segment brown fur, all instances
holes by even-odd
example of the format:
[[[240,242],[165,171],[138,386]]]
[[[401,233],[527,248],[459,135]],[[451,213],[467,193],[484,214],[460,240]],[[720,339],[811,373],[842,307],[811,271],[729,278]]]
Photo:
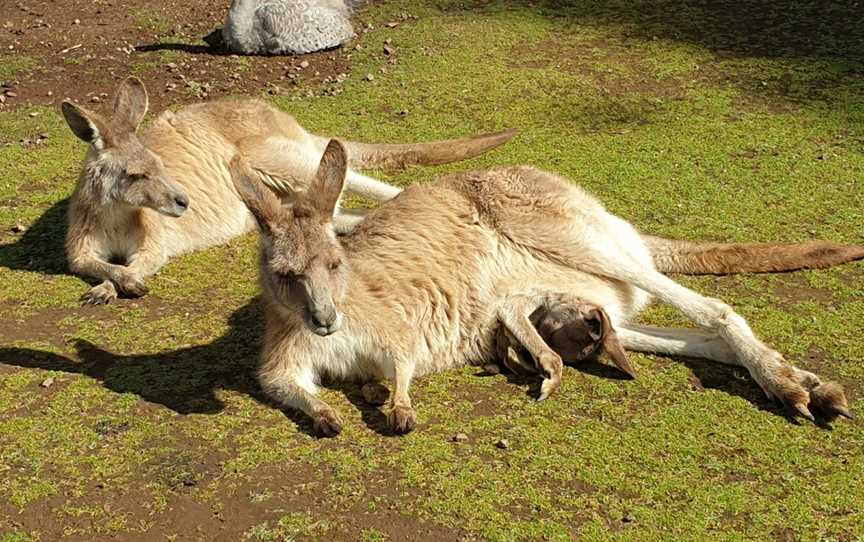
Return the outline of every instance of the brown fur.
[[[148,108],[146,89],[140,80],[131,77],[119,86],[111,114],[106,117],[70,102],[63,102],[62,113],[74,134],[91,145],[69,208],[66,252],[71,271],[103,281],[83,296],[85,303],[107,303],[119,295],[140,296],[148,292],[143,281],[174,256],[225,242],[255,227],[255,222],[238,196],[228,173],[228,164],[236,154],[244,154],[257,178],[287,203],[307,190],[329,139],[308,133],[293,117],[259,100],[225,100],[187,106],[176,112],[165,111],[141,135],[136,132]],[[349,166],[357,168],[434,164],[467,158],[495,147],[514,137],[512,131],[451,141],[389,145],[347,143]],[[348,170],[348,189],[381,202],[395,196],[400,189]],[[363,213],[339,211],[335,219],[337,227],[346,231],[362,219]]]
[[[550,396],[560,385],[563,361],[539,334],[530,317],[548,292],[571,292],[587,303],[601,308],[623,349],[693,355],[746,368],[764,392],[809,417],[808,404],[828,396],[834,411],[845,399],[839,386],[822,382],[817,375],[793,366],[757,338],[744,319],[722,301],[701,296],[654,270],[650,249],[631,225],[605,211],[598,201],[557,175],[522,166],[461,173],[407,188],[391,202],[376,209],[353,232],[338,240],[334,233],[332,214],[345,181],[346,159],[344,147],[334,140],[328,145],[312,188],[289,207],[281,207],[272,192],[245,188],[259,182],[251,169],[238,161],[232,175],[246,204],[264,219],[260,271],[265,302],[266,328],[259,378],[264,391],[285,405],[307,413],[320,433],[331,436],[341,431],[340,415],[317,395],[317,382],[325,375],[371,381],[390,378],[395,384],[387,417],[394,433],[411,431],[417,419],[408,390],[413,377],[495,357],[495,336],[501,325],[530,353],[544,376],[539,399]],[[651,329],[629,323],[648,304],[651,294],[681,310],[705,331]]]
[[[530,315],[531,322],[545,343],[560,356],[565,364],[576,365],[585,360],[591,359],[602,353],[606,353],[619,369],[632,378],[636,378],[636,373],[619,341],[608,316],[602,308],[565,294],[549,294],[544,296],[539,305]],[[503,325],[498,328],[496,339],[496,354],[499,362],[515,373],[537,373],[539,368],[526,348]],[[486,366],[487,371],[497,373],[496,369]]]
[[[805,269],[825,268],[864,258],[864,246],[844,245],[820,241],[796,244],[778,244],[774,243],[748,244],[695,243],[645,236],[644,239],[651,250],[655,265],[659,271],[667,273],[698,274],[717,274],[778,272]]]

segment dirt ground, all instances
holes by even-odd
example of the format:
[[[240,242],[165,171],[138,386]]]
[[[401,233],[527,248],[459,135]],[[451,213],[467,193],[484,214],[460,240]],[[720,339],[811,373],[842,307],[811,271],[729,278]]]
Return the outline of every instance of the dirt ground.
[[[118,82],[132,73],[148,83],[151,109],[158,110],[180,101],[208,100],[227,95],[278,94],[282,88],[308,87],[312,93],[335,94],[340,93],[339,83],[348,75],[353,51],[364,46],[363,35],[377,30],[366,22],[362,10],[355,17],[355,30],[359,36],[347,47],[300,56],[243,57],[211,49],[201,38],[222,25],[226,11],[209,0],[151,2],[144,0],[72,0],[65,2],[50,0],[10,0],[10,7],[0,15],[0,60],[27,67],[38,63],[38,68],[6,78],[0,75],[0,87],[5,100],[0,109],[30,104],[57,105],[64,99],[71,99],[93,108],[106,101]],[[378,32],[411,22],[411,13],[399,13]],[[389,57],[381,48],[381,57]]]

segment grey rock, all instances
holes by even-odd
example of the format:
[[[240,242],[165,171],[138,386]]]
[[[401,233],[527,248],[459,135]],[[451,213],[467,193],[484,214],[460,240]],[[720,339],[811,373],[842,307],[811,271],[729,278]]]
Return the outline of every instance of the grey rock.
[[[221,36],[223,46],[233,52],[243,54],[303,54],[336,47],[353,37],[354,33],[350,20],[352,9],[357,3],[349,0],[233,0]],[[212,34],[205,38],[211,45],[217,45],[218,37]]]

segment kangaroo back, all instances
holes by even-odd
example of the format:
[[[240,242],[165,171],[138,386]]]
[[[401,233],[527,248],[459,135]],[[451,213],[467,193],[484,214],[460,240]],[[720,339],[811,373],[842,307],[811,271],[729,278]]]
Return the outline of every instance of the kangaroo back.
[[[719,274],[779,272],[806,269],[824,268],[864,258],[864,246],[850,245],[819,241],[787,244],[779,243],[730,244],[716,243],[695,243],[650,236],[642,236],[648,246],[657,270],[665,273],[698,274]]]

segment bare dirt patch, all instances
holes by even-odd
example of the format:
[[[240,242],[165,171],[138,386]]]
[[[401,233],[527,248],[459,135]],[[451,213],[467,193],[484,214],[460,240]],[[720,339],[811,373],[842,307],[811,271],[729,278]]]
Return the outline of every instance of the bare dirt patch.
[[[340,93],[339,83],[347,76],[354,47],[363,47],[364,35],[372,30],[361,11],[355,15],[354,24],[358,36],[343,48],[296,57],[286,56],[239,56],[213,50],[201,39],[223,23],[228,3],[221,4],[203,0],[180,2],[150,2],[146,0],[72,0],[68,2],[49,0],[17,0],[0,14],[0,94],[4,95],[0,109],[26,105],[57,105],[61,100],[69,98],[94,108],[113,98],[113,91],[121,80],[131,74],[138,75],[146,84],[151,94],[151,109],[158,110],[177,102],[211,99],[226,95],[271,93],[279,94],[290,88],[316,88],[319,92],[335,94]]]
[[[571,45],[562,45],[558,40],[547,40],[529,44],[524,44],[512,50],[510,65],[514,67],[541,68],[545,69],[554,68],[583,76],[603,92],[611,96],[620,97],[635,94],[645,95],[661,99],[680,99],[684,93],[683,82],[673,77],[659,78],[652,75],[653,71],[636,49],[625,41],[617,42],[606,40],[587,40],[577,46]]]

